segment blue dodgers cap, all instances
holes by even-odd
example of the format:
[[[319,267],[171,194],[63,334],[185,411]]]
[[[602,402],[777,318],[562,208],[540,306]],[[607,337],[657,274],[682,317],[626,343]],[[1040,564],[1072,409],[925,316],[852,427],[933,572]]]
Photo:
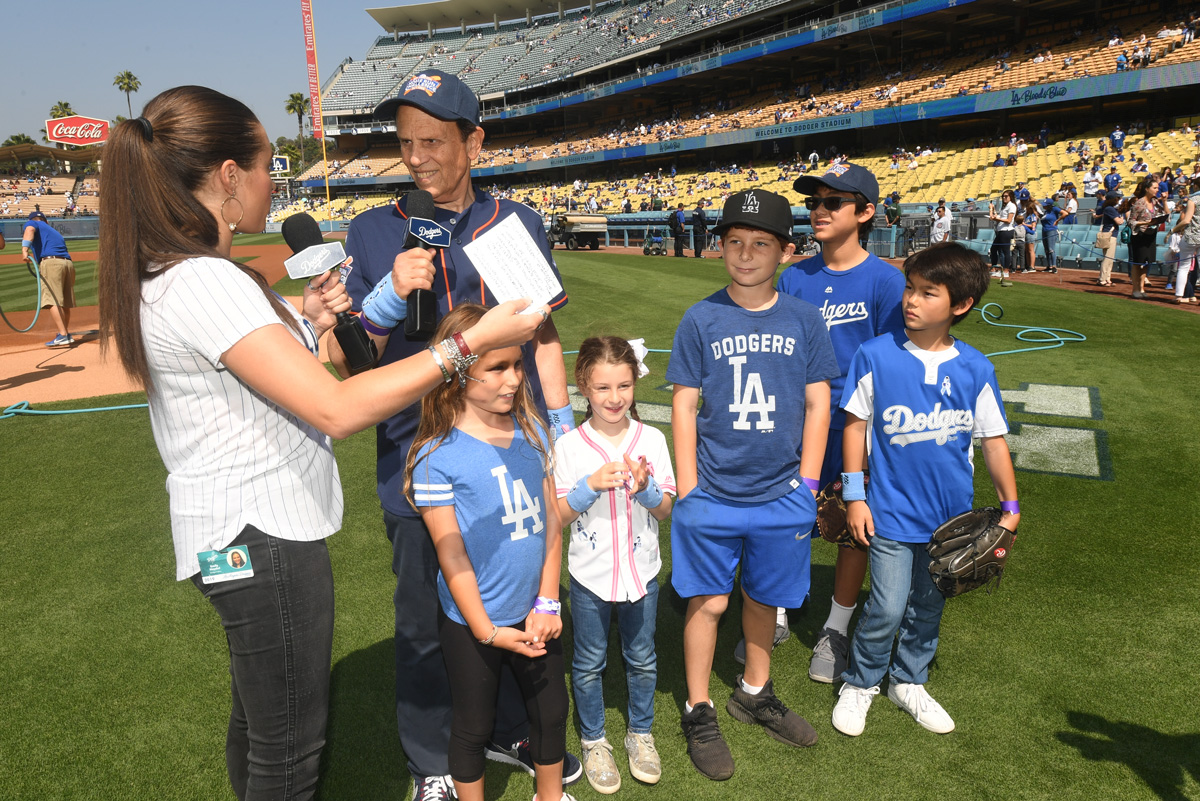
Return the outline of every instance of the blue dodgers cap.
[[[855,164],[845,162],[833,166],[821,176],[811,175],[804,175],[796,179],[792,186],[794,190],[806,195],[814,195],[820,186],[826,186],[836,191],[855,193],[863,195],[869,203],[878,205],[879,187],[876,177],[870,170]]]
[[[454,122],[460,120],[479,126],[480,110],[478,96],[454,75],[435,70],[424,70],[407,78],[401,85],[396,95],[384,100],[374,108],[373,117],[394,121],[399,105],[412,105],[440,120]]]
[[[46,221],[47,219],[44,213],[40,211],[33,211],[29,216],[28,220],[37,220]]]

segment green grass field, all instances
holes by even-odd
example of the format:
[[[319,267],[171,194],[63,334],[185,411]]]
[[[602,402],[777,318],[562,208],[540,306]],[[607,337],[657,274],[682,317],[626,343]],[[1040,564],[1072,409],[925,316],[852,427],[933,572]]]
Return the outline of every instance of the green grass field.
[[[822,738],[812,750],[793,750],[719,712],[738,767],[731,781],[711,784],[690,767],[678,725],[684,693],[681,659],[682,601],[665,588],[659,613],[659,682],[655,728],[665,776],[653,789],[625,777],[619,799],[726,799],[1179,799],[1200,797],[1200,731],[1191,690],[1200,644],[1196,597],[1200,569],[1189,554],[1199,511],[1195,483],[1200,457],[1183,417],[1200,371],[1186,344],[1200,336],[1200,315],[1114,298],[1020,284],[1004,291],[994,284],[986,300],[1003,303],[1006,322],[1065,327],[1088,335],[1086,343],[995,359],[1002,389],[1026,383],[1090,387],[1098,408],[1084,418],[1038,414],[1007,407],[1012,424],[1053,426],[1058,436],[1025,454],[1045,472],[1018,471],[1024,520],[1003,586],[990,596],[980,591],[948,602],[929,688],[956,719],[958,730],[943,738],[926,732],[882,696],[875,702],[862,738],[842,737],[830,725],[834,691],[806,679],[807,660],[832,594],[833,547],[815,544],[812,602],[791,617],[793,636],[776,653],[773,673],[778,696],[813,722]],[[230,797],[222,756],[229,700],[225,642],[216,616],[189,583],[175,583],[164,472],[143,410],[0,420],[5,498],[0,516],[0,599],[6,642],[0,653],[0,799],[213,799]],[[336,586],[333,698],[320,797],[327,799],[407,799],[411,790],[394,722],[390,553],[374,494],[374,433],[364,432],[336,445],[347,502],[344,529],[330,540]],[[676,323],[687,306],[725,283],[721,262],[558,252],[571,303],[555,317],[568,350],[595,332],[645,337],[650,347],[669,348]],[[712,696],[722,708],[738,669],[731,652],[741,633],[735,609],[722,624],[712,684]],[[624,673],[614,646],[606,679],[609,739],[619,744],[624,734]],[[1019,347],[1012,330],[990,327],[973,314],[954,333],[987,353]],[[528,800],[534,792],[530,778],[493,764],[488,770],[488,799]],[[667,404],[665,355],[654,354],[636,395],[641,404]],[[1105,479],[1053,474],[1079,456],[1077,441],[1100,443],[1091,451]],[[40,408],[71,408],[137,401],[134,394]],[[996,500],[981,460],[976,481],[980,504]],[[582,800],[600,797],[583,781],[571,790]],[[577,728],[570,725],[567,745],[578,754]],[[660,580],[669,588],[669,546]]]

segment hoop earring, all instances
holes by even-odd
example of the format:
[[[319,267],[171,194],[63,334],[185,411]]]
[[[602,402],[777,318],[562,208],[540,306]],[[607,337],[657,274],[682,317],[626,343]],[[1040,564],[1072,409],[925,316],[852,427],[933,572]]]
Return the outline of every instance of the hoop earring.
[[[241,203],[236,197],[236,189],[222,203],[220,207],[220,213],[222,221],[226,224],[231,232],[235,231],[237,226],[241,221],[244,215],[244,208]],[[225,206],[231,200],[237,201],[239,209],[239,215],[236,221],[231,222],[226,218],[225,211]]]

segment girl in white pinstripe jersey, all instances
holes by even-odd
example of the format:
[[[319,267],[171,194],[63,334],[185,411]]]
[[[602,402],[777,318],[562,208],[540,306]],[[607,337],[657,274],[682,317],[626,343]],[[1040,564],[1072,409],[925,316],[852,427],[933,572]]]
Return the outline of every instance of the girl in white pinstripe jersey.
[[[98,277],[102,348],[114,347],[125,370],[147,388],[153,434],[166,467],[178,580],[190,578],[219,613],[229,644],[233,699],[225,753],[231,783],[239,800],[311,798],[315,789],[327,714],[333,614],[332,575],[324,539],[341,527],[342,495],[329,437],[346,437],[409,406],[456,368],[449,344],[339,383],[316,358],[319,338],[351,302],[335,276],[316,277],[305,291],[299,315],[269,288],[261,274],[230,259],[233,233],[263,231],[273,189],[269,174],[272,149],[263,128],[246,105],[203,87],[181,87],[161,93],[144,108],[143,116],[117,125],[106,147]],[[469,352],[526,342],[542,317],[515,314],[519,304],[505,304],[463,335]],[[215,584],[202,581],[197,554],[245,545],[253,575]]]

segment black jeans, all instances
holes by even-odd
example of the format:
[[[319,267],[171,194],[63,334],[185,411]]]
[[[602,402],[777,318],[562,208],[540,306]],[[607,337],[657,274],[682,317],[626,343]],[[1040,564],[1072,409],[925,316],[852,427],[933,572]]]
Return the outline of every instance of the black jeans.
[[[219,614],[229,645],[232,705],[226,741],[227,770],[235,795],[242,801],[263,801],[267,799],[311,799],[315,791],[328,714],[333,617],[333,580],[326,542],[297,542],[273,537],[248,525],[231,544],[248,546],[253,577],[204,585],[198,573],[191,579]]]
[[[428,532],[420,518],[400,516],[384,511],[385,528],[393,549],[392,569],[398,580],[394,594],[395,616],[396,715],[400,740],[413,776],[444,776],[450,773],[448,758],[453,713],[449,679],[438,632],[439,606],[436,583],[439,567],[435,550]],[[519,687],[508,669],[501,678],[501,689],[495,702],[495,728],[491,735],[494,741],[506,747],[528,735],[528,725]]]
[[[565,751],[565,726],[569,707],[565,679],[561,637],[546,641],[545,655],[534,658],[518,655],[510,651],[480,644],[474,637],[469,628],[450,619],[439,609],[439,632],[453,696],[453,721],[449,752],[450,775],[457,781],[467,783],[476,781],[483,776],[485,764],[484,748],[494,724],[496,702],[503,667],[510,668],[520,688],[531,725],[530,749],[534,764],[551,765],[563,760]],[[523,621],[513,627],[523,630]]]
[[[1001,231],[997,230],[994,235],[993,243],[991,247],[990,255],[991,265],[995,268],[998,264],[1002,270],[1006,272],[1010,270],[1011,255],[1010,246],[1014,235],[1012,231]]]

